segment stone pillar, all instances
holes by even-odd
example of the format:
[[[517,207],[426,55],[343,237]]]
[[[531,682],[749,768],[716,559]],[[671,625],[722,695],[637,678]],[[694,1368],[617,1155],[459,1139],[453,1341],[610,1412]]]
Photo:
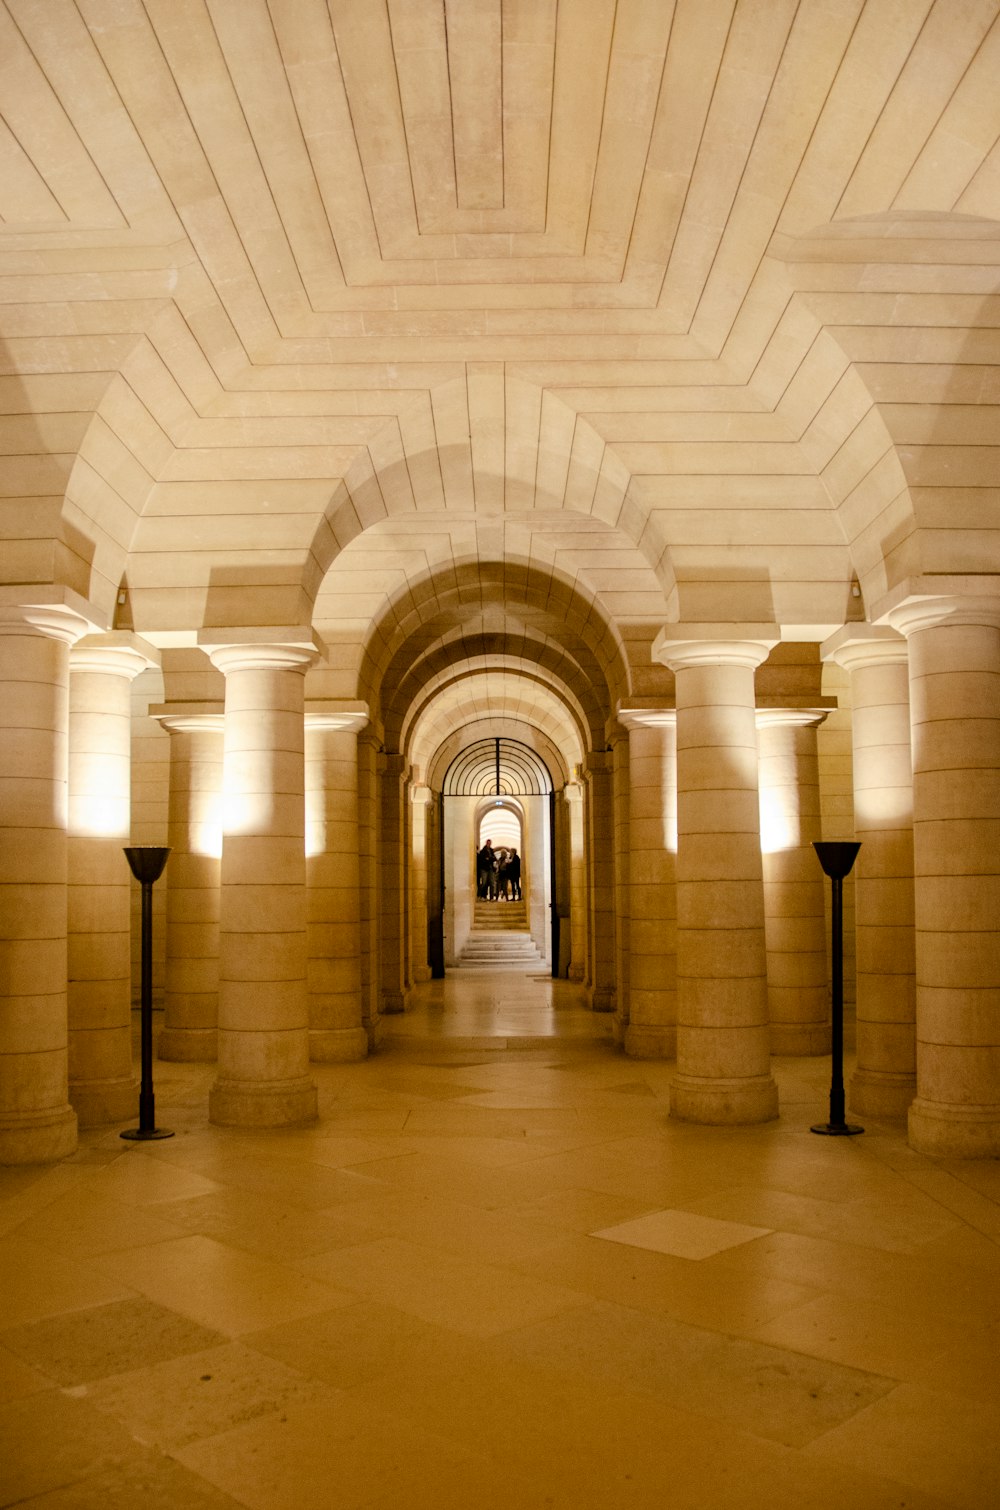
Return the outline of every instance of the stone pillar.
[[[614,1036],[617,1043],[623,1046],[629,1022],[630,1000],[630,896],[629,871],[630,750],[627,731],[615,722],[608,727],[607,735],[612,754],[612,772],[615,850],[614,925],[615,943],[614,966]]]
[[[378,842],[379,847],[380,991],[380,1011],[387,1014],[402,1013],[405,1008],[405,959],[404,942],[405,924],[404,787],[406,764],[403,755],[384,753],[379,756],[379,819]]]
[[[203,632],[199,640],[226,679],[224,749],[224,836],[221,873],[218,1077],[210,1095],[210,1120],[226,1126],[280,1126],[312,1121],[317,1115],[317,1090],[309,1078],[304,829],[304,674],[315,657],[308,629],[270,643],[226,631]]]
[[[753,674],[778,638],[777,632],[744,639],[728,638],[736,626],[670,626],[656,640],[653,653],[676,673],[678,801],[677,914],[677,983],[678,995],[677,1072],[671,1088],[671,1111],[678,1118],[709,1124],[756,1123],[778,1115],[777,1088],[770,1074],[767,984]]]
[[[614,903],[615,877],[615,845],[612,756],[603,752],[594,752],[586,756],[585,767],[588,790],[590,908],[592,957],[591,1004],[594,1011],[613,1011],[615,1006],[615,926]]]
[[[914,791],[915,944],[917,1027],[917,1095],[909,1110],[909,1142],[922,1153],[955,1157],[995,1157],[1000,1154],[1000,824],[1000,597],[912,595],[883,615],[908,639]]]
[[[128,1120],[138,1114],[138,1084],[132,1065],[130,871],[122,849],[130,840],[131,684],[136,676],[159,661],[158,652],[129,631],[86,636],[70,649],[68,827],[68,1011],[69,1097],[82,1128]]]
[[[429,816],[435,794],[425,785],[410,786],[410,907],[411,919],[410,942],[412,979],[417,984],[431,979],[431,970],[428,960],[428,840]]]
[[[0,785],[0,973],[3,985],[0,1018],[0,1164],[41,1163],[63,1158],[77,1147],[77,1117],[68,1100],[67,951],[67,805],[69,648],[93,627],[82,615],[63,603],[31,605],[0,601],[0,753],[3,763]]]
[[[862,845],[854,868],[857,962],[857,1067],[849,1085],[849,1104],[856,1113],[881,1118],[904,1118],[916,1092],[916,1026],[913,856],[913,783],[906,640],[891,628],[852,623],[826,642],[822,653],[850,672],[851,684],[855,835]]]
[[[358,805],[358,732],[368,720],[365,714],[309,711],[306,715],[306,829],[307,917],[310,1059],[325,1062],[351,1062],[366,1058],[369,1045],[362,1009]]]
[[[634,1058],[671,1059],[676,1055],[676,882],[675,867],[677,845],[676,782],[676,713],[672,710],[621,710],[617,717],[629,730],[630,810],[629,814],[630,950],[630,1012],[624,1040],[625,1053]]]
[[[166,958],[164,1022],[158,1042],[158,1055],[161,1060],[182,1062],[215,1061],[218,1049],[220,862],[222,850],[222,786],[224,717],[221,712],[198,711],[182,712],[175,708],[173,712],[150,711],[170,735],[169,816],[168,841],[172,849],[166,875]]]
[[[570,919],[571,941],[568,980],[582,983],[586,976],[587,944],[587,882],[584,833],[584,793],[580,782],[573,781],[566,784],[563,794],[567,807],[569,835],[570,895]]]
[[[379,930],[377,865],[378,861],[378,762],[381,736],[379,729],[369,728],[357,735],[358,775],[358,823],[360,961],[362,1004],[362,1019],[371,1049],[377,1045],[382,1035],[379,995]]]
[[[816,731],[826,714],[809,710],[758,709],[756,717],[758,736],[761,836],[771,1053],[779,1055],[818,1055],[830,1053],[831,1025],[826,936],[824,877],[812,842],[822,839]]]

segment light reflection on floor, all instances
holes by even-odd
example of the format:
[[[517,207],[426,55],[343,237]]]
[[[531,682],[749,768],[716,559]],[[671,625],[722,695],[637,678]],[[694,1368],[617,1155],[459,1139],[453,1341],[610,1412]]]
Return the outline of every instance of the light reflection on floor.
[[[384,1044],[400,1039],[428,1038],[468,1041],[505,1040],[508,1047],[518,1042],[551,1039],[612,1043],[612,1015],[592,1012],[584,990],[579,985],[536,972],[524,975],[507,970],[495,971],[450,969],[444,978],[419,985],[413,990],[410,1008],[403,1014],[383,1017]]]

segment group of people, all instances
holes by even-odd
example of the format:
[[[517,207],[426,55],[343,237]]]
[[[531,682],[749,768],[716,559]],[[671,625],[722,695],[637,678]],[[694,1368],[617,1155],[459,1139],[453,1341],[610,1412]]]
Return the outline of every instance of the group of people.
[[[487,839],[477,854],[477,899],[482,900],[521,900],[521,861],[516,848],[500,848],[494,851],[491,839]]]

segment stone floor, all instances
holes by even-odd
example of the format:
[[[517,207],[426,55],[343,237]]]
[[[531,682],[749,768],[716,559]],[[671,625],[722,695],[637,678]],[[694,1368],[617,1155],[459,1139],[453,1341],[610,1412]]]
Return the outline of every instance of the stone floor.
[[[316,1068],[323,1117],[317,1127],[262,1135],[219,1130],[206,1121],[212,1066],[156,1066],[157,1117],[176,1137],[140,1145],[122,1143],[115,1130],[84,1133],[78,1154],[55,1167],[0,1170],[0,1503],[42,1510],[354,1510],[627,1510],[984,1510],[1000,1502],[996,1361],[1000,1329],[1000,1162],[943,1163],[909,1151],[901,1126],[871,1125],[859,1139],[818,1139],[808,1128],[826,1117],[830,1061],[776,1061],[783,1116],[770,1126],[729,1131],[672,1123],[667,1116],[670,1065],[625,1060],[572,986],[544,979],[477,975],[423,986],[417,1010],[393,1021],[383,1050],[363,1065]]]

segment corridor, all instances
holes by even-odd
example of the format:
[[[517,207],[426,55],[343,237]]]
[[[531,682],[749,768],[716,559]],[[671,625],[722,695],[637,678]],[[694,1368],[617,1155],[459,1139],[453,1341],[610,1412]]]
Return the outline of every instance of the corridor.
[[[0,1281],[5,1299],[0,1346],[0,1503],[40,1510],[452,1510],[653,1510],[984,1510],[1000,1489],[994,1365],[1000,1324],[1000,1165],[930,1159],[907,1147],[902,1123],[875,1125],[850,1141],[811,1137],[809,1124],[825,1117],[829,1059],[775,1060],[783,1114],[770,1125],[725,1129],[667,1120],[669,1063],[625,1059],[567,982],[458,972],[419,988],[415,1011],[390,1020],[382,1049],[362,1064],[312,1066],[321,1097],[319,1124],[258,1134],[210,1125],[206,1106],[214,1065],[157,1064],[157,1122],[176,1131],[173,1140],[126,1146],[114,1128],[82,1132],[79,1152],[53,1166],[0,1169]]]

